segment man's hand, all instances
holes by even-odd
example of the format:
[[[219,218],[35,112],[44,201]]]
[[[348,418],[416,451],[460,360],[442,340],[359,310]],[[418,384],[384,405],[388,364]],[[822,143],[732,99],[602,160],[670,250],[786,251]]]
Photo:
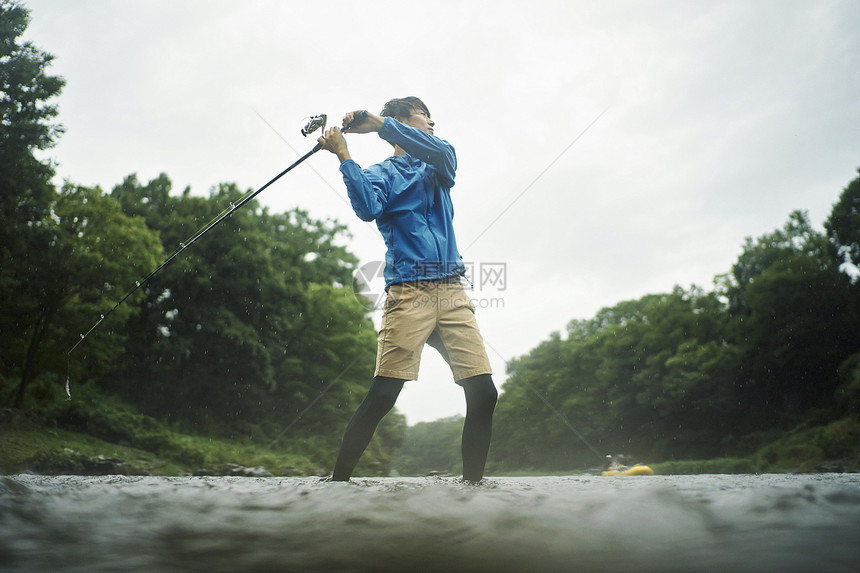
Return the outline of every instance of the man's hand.
[[[326,130],[323,136],[319,137],[317,141],[324,149],[331,152],[337,156],[341,163],[351,158],[346,142],[339,127],[334,127]]]
[[[342,124],[345,133],[367,133],[379,131],[383,124],[384,120],[382,117],[363,110],[358,110],[348,113],[344,116]],[[365,117],[354,125],[350,125],[358,114],[363,112],[366,114]],[[350,129],[346,129],[348,125]]]

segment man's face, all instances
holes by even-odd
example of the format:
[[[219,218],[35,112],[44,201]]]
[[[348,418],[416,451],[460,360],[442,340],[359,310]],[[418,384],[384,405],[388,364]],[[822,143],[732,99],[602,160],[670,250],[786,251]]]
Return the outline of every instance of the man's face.
[[[407,118],[397,118],[403,123],[421,130],[433,136],[435,122],[422,110],[413,109],[411,115]]]

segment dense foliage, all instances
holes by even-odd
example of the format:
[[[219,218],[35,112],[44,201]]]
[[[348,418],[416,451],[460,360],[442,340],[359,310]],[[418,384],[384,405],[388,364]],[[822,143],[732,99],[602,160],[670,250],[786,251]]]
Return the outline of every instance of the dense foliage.
[[[56,194],[50,181],[54,173],[52,166],[35,158],[33,152],[51,147],[62,128],[52,122],[58,113],[56,107],[48,103],[63,88],[63,79],[44,73],[53,56],[19,40],[29,22],[28,12],[16,4],[5,1],[0,4],[0,154],[0,293],[3,303],[0,319],[0,341],[3,377],[15,365],[22,392],[35,378],[38,355],[50,325],[62,305],[60,298],[67,293],[53,293],[51,262],[62,260],[69,247],[57,222],[51,215]]]
[[[860,177],[844,190],[825,226],[828,234],[814,230],[803,212],[792,213],[784,227],[755,240],[747,239],[732,272],[715,279],[716,288],[708,293],[697,287],[647,296],[606,308],[589,320],[573,320],[564,337],[558,332],[527,354],[509,363],[509,376],[498,406],[491,460],[496,467],[560,469],[600,465],[595,453],[630,453],[653,460],[692,459],[746,455],[761,445],[765,432],[860,415],[860,287],[854,263],[860,250],[857,214],[860,210]]]
[[[335,242],[344,229],[337,224],[315,221],[299,210],[275,215],[251,203],[234,213],[186,251],[144,287],[143,311],[125,324],[126,352],[110,371],[113,390],[150,413],[188,422],[199,428],[212,425],[238,428],[266,422],[279,427],[297,415],[335,379],[340,380],[304,418],[301,427],[325,434],[329,423],[341,430],[360,390],[354,385],[368,383],[375,355],[373,330],[368,317],[347,288],[355,258]],[[217,216],[222,208],[243,196],[234,185],[222,185],[207,198],[191,196],[187,190],[177,197],[170,194],[170,182],[163,176],[142,186],[131,176],[110,193],[128,215],[144,219],[166,245],[178,246],[205,222]]]
[[[45,74],[52,57],[19,39],[28,24],[29,13],[15,2],[0,3],[0,241],[0,345],[0,399],[3,405],[53,411],[65,399],[64,382],[68,372],[73,394],[82,387],[88,397],[114,395],[142,412],[182,430],[215,436],[252,438],[263,444],[331,462],[342,431],[370,381],[375,355],[373,323],[348,287],[357,259],[344,248],[345,228],[336,222],[314,220],[304,212],[271,213],[253,201],[238,209],[117,307],[116,303],[195,232],[246,195],[234,184],[221,184],[206,197],[174,192],[165,174],[143,185],[132,175],[109,192],[68,183],[58,190],[52,182],[54,168],[35,154],[50,147],[63,128],[52,123],[58,108],[49,102],[59,94],[64,80]],[[369,453],[368,462],[385,462],[403,432],[403,418],[393,415]]]

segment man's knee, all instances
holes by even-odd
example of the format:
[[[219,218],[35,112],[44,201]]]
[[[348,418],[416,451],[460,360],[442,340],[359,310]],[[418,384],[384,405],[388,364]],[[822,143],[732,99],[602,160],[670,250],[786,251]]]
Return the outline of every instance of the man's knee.
[[[385,406],[389,409],[394,406],[405,381],[400,379],[378,376],[374,377],[374,378],[365,400],[370,401]]]
[[[494,408],[497,402],[498,396],[498,392],[490,374],[486,374],[465,379],[460,383],[466,393],[467,403],[479,404],[484,407]]]

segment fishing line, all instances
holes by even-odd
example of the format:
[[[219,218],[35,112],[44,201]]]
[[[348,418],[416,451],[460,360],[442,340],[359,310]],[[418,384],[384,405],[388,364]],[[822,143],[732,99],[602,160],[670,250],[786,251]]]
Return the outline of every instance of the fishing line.
[[[569,430],[577,437],[594,453],[603,461],[606,457],[596,450],[586,438],[571,425],[564,415],[559,412],[534,386],[524,379],[519,380],[530,390],[550,409],[552,413],[560,419]],[[506,364],[508,362],[502,354],[491,345],[484,340],[485,345],[498,355]]]
[[[473,239],[466,248],[467,250],[476,243],[486,232],[490,230],[501,217],[510,209],[569,149],[581,139],[602,116],[610,109],[607,107],[594,118],[546,167],[499,213],[484,229],[478,236]]]
[[[273,445],[277,442],[314,406],[348,371],[362,356],[358,354],[318,395],[284,428],[278,436],[271,441],[267,447],[267,449],[271,449]]]
[[[136,281],[135,285],[105,313],[101,314],[99,318],[86,333],[79,334],[80,338],[67,353],[67,377],[65,387],[68,398],[71,399],[70,388],[70,377],[71,355],[78,346],[109,316],[126,300],[147,283],[159,272],[169,264],[185,250],[205,235],[222,221],[249,202],[283,176],[314,154],[322,149],[322,144],[318,143],[312,149],[255,191],[246,193],[239,202],[233,202],[213,219],[180,244],[179,248],[175,251],[142,280]],[[301,131],[302,135],[306,136],[317,129],[325,129],[326,114],[311,116]],[[343,129],[348,129],[366,117],[367,111],[356,114],[352,122]]]
[[[466,248],[468,249],[481,239],[514,205],[524,194],[530,190],[545,173],[551,169],[556,162],[587,133],[608,110],[608,106],[602,111],[548,164],[487,226],[472,240]],[[521,380],[563,423],[577,437],[594,453],[603,461],[604,455],[597,451],[583,435],[577,431],[561,413],[541,394],[529,382]],[[492,349],[504,362],[508,362],[503,355],[485,341],[485,345]]]
[[[541,394],[529,383],[524,380],[522,382],[548,407],[572,432],[593,452],[602,460],[606,457],[596,450],[581,433],[579,433],[557,409]]]

